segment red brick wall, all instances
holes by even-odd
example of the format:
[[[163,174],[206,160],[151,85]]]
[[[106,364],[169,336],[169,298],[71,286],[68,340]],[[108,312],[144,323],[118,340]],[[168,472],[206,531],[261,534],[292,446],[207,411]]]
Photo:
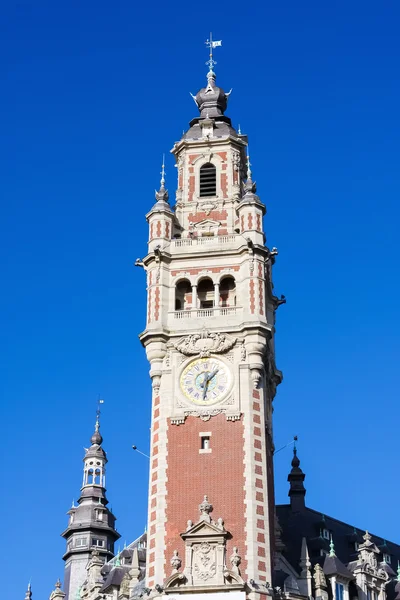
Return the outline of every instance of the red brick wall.
[[[188,417],[183,425],[169,425],[168,432],[167,504],[166,545],[166,573],[170,571],[169,562],[174,550],[178,550],[181,557],[185,557],[184,544],[179,534],[185,531],[188,518],[197,523],[199,516],[198,506],[206,493],[214,508],[212,515],[213,520],[223,517],[226,529],[231,533],[232,537],[227,543],[227,558],[232,552],[233,546],[237,546],[242,559],[241,568],[243,574],[246,570],[245,547],[244,460],[243,421],[228,422],[222,413],[205,422],[195,417]],[[199,454],[200,440],[199,432],[211,432],[211,453]]]

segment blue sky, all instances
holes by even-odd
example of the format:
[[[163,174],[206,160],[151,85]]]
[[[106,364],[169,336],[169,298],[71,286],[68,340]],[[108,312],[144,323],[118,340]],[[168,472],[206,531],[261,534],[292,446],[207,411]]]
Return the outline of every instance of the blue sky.
[[[1,199],[1,384],[3,560],[7,576],[3,577],[3,595],[9,600],[20,600],[31,577],[35,600],[48,597],[58,576],[63,577],[63,540],[58,536],[68,522],[65,514],[80,488],[83,450],[94,425],[97,393],[105,397],[101,426],[109,459],[107,489],[124,543],[141,534],[146,522],[147,460],[130,449],[133,442],[146,452],[148,447],[150,387],[148,366],[137,336],[145,326],[145,283],[143,271],[133,268],[134,259],[146,253],[147,227],[144,216],[154,201],[162,153],[166,152],[167,183],[172,197],[177,182],[173,160],[168,152],[197,110],[189,95],[205,83],[207,53],[204,44],[210,30],[224,44],[217,52],[217,82],[227,89],[233,87],[228,114],[249,136],[254,178],[268,210],[265,224],[270,247],[277,246],[280,252],[274,272],[276,291],[288,298],[277,317],[277,363],[285,378],[275,401],[275,435],[277,448],[299,435],[298,452],[306,475],[307,505],[400,543],[400,528],[394,507],[399,494],[398,470],[399,248],[399,85],[398,2],[305,2],[202,3],[62,2],[3,2],[0,29],[2,94]],[[292,454],[287,449],[276,456],[276,494],[279,503],[287,502],[287,474]]]

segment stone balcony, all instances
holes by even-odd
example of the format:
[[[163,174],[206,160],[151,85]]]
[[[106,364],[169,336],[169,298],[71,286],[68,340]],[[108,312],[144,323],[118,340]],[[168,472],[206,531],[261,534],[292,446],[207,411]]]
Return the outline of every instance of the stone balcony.
[[[241,235],[235,235],[212,236],[174,239],[170,241],[170,250],[171,254],[184,253],[190,252],[191,253],[202,253],[223,247],[224,250],[235,249],[246,243],[244,237]]]
[[[219,324],[225,326],[236,326],[238,322],[238,317],[242,318],[243,312],[243,308],[238,306],[232,307],[217,307],[201,309],[199,308],[195,308],[188,310],[179,310],[169,312],[170,323],[173,329],[182,330],[186,329],[201,328],[204,326],[204,319],[211,326],[215,326]]]

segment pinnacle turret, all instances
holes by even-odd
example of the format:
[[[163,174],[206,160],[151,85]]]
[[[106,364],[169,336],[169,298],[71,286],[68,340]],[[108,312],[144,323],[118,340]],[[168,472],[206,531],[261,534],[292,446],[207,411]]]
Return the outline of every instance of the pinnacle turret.
[[[62,600],[65,598],[66,594],[62,591],[61,586],[61,582],[59,578],[55,584],[55,588],[50,595],[49,600]]]
[[[80,566],[83,560],[86,565],[89,560],[93,549],[98,551],[103,561],[112,558],[114,554],[114,543],[120,537],[115,528],[115,517],[107,507],[108,501],[106,497],[105,480],[105,475],[107,460],[106,454],[102,446],[103,438],[100,432],[100,411],[98,407],[97,412],[94,432],[90,439],[91,443],[90,447],[85,449],[82,489],[76,506],[74,502],[68,513],[69,517],[68,527],[62,534],[68,544],[64,555],[65,565],[65,595],[57,581],[56,588],[51,595],[51,600],[62,600],[66,595],[66,600],[75,600],[76,594],[83,583],[84,574]]]
[[[292,468],[288,476],[288,481],[290,484],[289,494],[290,499],[290,503],[293,511],[297,511],[302,510],[305,506],[305,497],[306,491],[304,484],[305,475],[300,467],[300,461],[297,455],[297,448],[294,446],[293,453],[293,458],[291,464]]]
[[[29,582],[26,593],[25,594],[25,599],[23,600],[31,600],[32,598],[31,583]]]

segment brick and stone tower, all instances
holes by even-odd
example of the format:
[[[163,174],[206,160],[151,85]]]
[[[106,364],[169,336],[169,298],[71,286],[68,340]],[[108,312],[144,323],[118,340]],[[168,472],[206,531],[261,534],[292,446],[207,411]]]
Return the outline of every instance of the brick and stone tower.
[[[192,120],[188,130],[172,149],[178,172],[178,185],[174,209],[170,206],[163,176],[155,204],[147,215],[149,226],[148,254],[135,262],[146,270],[148,295],[146,328],[140,337],[149,359],[152,392],[151,452],[148,519],[147,588],[162,586],[166,593],[229,592],[255,598],[270,588],[273,552],[274,508],[272,455],[272,402],[282,374],[275,367],[274,348],[275,309],[283,301],[274,296],[271,271],[277,251],[266,248],[263,219],[266,209],[257,194],[246,155],[247,137],[235,130],[225,113],[228,96],[218,85],[211,64],[206,86],[194,96],[200,115]]]
[[[90,439],[91,443],[90,447],[85,450],[83,480],[80,497],[77,506],[72,506],[68,512],[69,518],[68,528],[61,535],[66,539],[67,547],[63,558],[65,562],[64,587],[66,600],[75,600],[80,597],[80,589],[87,576],[86,568],[93,550],[97,551],[103,562],[114,556],[114,543],[120,536],[115,527],[115,517],[107,506],[108,502],[105,487],[106,454],[102,446],[103,439],[100,432],[98,410],[95,430]]]

